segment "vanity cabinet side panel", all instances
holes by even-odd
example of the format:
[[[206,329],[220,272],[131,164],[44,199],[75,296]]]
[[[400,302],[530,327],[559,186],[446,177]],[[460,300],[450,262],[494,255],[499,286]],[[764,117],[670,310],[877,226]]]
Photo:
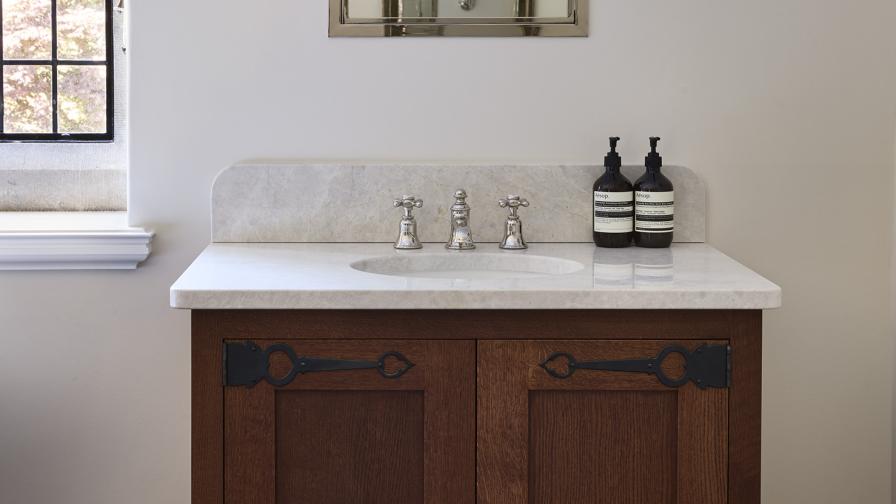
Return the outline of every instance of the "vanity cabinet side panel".
[[[223,476],[223,381],[222,376],[223,342],[217,329],[216,319],[211,312],[193,311],[191,315],[192,329],[191,345],[192,385],[191,405],[192,409],[191,432],[191,487],[193,504],[223,504]]]
[[[732,351],[729,434],[730,451],[729,468],[729,504],[759,504],[761,500],[761,410],[762,384],[762,310],[757,310],[730,312],[731,324],[731,334],[730,343]]]

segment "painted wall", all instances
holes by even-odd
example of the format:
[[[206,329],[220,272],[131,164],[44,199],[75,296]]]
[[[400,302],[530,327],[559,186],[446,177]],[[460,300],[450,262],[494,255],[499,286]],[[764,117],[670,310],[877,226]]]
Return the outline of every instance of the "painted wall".
[[[235,160],[252,157],[599,162],[609,135],[620,135],[626,163],[642,158],[649,134],[661,135],[665,161],[691,166],[709,183],[710,242],[783,286],[786,307],[766,315],[763,469],[765,503],[884,503],[890,500],[893,350],[889,314],[896,82],[895,3],[890,0],[756,0],[749,2],[666,2],[593,0],[590,39],[421,39],[415,40],[327,39],[327,2],[263,0],[237,2],[155,0],[131,3],[132,72],[130,209],[132,222],[158,230],[154,256],[137,272],[0,273],[0,503],[189,503],[189,315],[167,309],[167,288],[209,239],[208,191],[215,173]]]

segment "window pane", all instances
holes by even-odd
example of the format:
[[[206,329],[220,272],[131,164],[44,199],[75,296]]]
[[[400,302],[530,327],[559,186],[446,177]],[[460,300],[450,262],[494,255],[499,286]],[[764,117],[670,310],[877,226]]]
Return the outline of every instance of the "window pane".
[[[106,133],[106,67],[102,65],[78,66],[69,66],[59,65],[58,70],[58,124],[60,133]]]
[[[70,60],[105,60],[105,0],[57,0],[57,8],[58,58]]]
[[[3,56],[8,59],[51,59],[51,0],[2,0],[3,34]]]
[[[52,88],[51,67],[39,65],[5,65],[3,71],[4,132],[9,133],[52,133],[52,115],[51,96]]]

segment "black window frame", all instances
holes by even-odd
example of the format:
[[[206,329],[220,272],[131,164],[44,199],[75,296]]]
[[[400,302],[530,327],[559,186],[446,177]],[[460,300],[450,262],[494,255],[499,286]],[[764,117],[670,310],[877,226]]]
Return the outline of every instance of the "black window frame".
[[[114,140],[114,72],[113,33],[113,0],[104,0],[105,12],[105,41],[106,51],[104,60],[58,60],[57,0],[51,0],[51,59],[45,60],[5,59],[3,51],[3,17],[2,8],[3,0],[0,0],[0,142],[50,142],[54,143],[77,142],[110,142]],[[52,74],[51,92],[52,118],[52,133],[8,133],[4,131],[5,113],[4,106],[3,71],[5,65],[21,65],[50,66]],[[58,66],[106,66],[106,133],[67,133],[59,132],[58,117]]]

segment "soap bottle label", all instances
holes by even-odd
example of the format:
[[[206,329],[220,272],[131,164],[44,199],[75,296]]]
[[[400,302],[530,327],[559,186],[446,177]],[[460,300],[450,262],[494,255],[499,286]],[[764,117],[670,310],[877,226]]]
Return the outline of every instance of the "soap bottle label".
[[[674,191],[653,192],[641,191],[635,191],[635,231],[645,233],[664,233],[673,232],[674,222]]]
[[[594,191],[594,232],[609,233],[630,233],[633,229],[634,204],[632,192],[627,191],[617,192],[610,192]]]

